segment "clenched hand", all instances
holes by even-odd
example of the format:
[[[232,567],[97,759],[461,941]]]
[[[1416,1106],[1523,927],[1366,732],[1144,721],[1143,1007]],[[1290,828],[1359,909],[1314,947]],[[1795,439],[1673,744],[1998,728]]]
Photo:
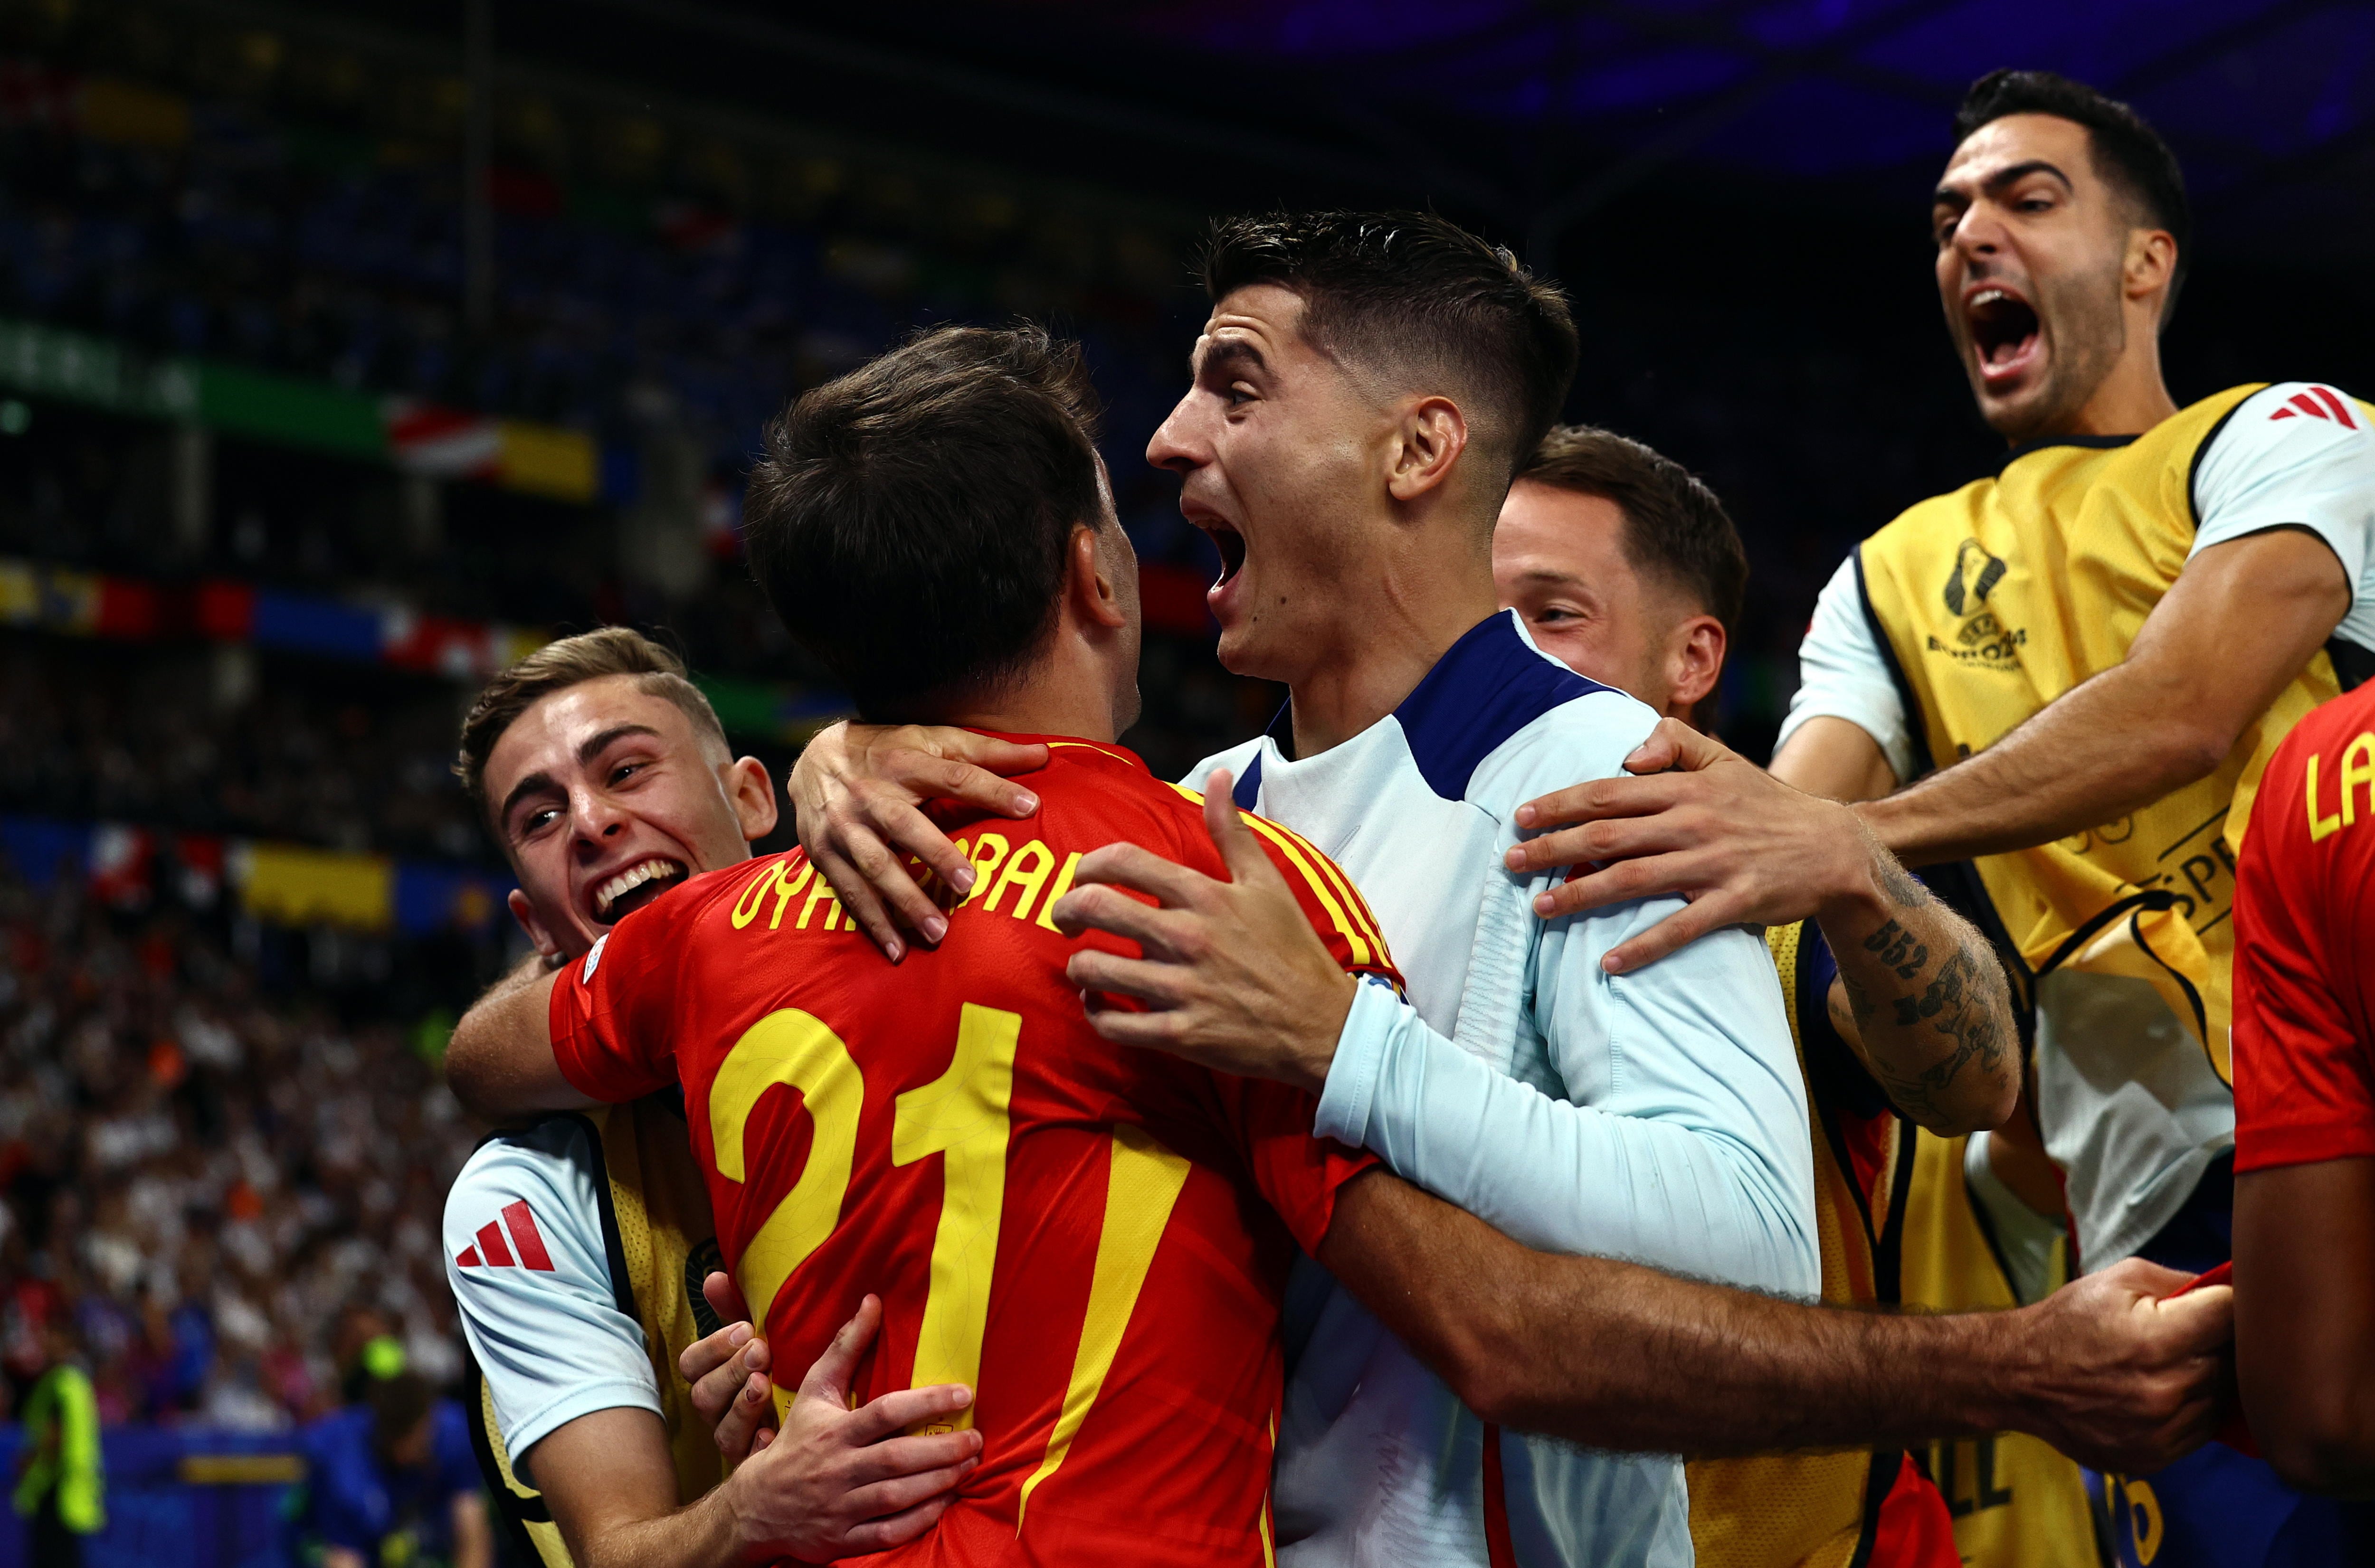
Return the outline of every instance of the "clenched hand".
[[[2153,1472],[2200,1445],[2216,1431],[2232,1391],[2233,1291],[2223,1284],[2173,1296],[2190,1277],[2135,1257],[2067,1285],[2023,1315],[2041,1415],[2030,1429],[2074,1459],[2095,1468],[2132,1474]]]

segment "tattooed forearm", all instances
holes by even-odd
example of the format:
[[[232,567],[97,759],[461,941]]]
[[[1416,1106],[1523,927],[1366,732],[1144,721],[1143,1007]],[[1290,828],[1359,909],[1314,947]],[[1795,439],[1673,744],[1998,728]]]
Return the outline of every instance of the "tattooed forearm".
[[[1909,909],[1918,908],[1932,903],[1934,896],[1927,886],[1908,871],[1893,856],[1883,852],[1877,868],[1883,891],[1899,907]]]
[[[2009,1113],[2020,1076],[2008,992],[1998,960],[1978,933],[1881,852],[1874,879],[1885,902],[1823,914],[1821,923],[1838,963],[1840,993],[1853,1028],[1846,1032],[1870,1072],[1901,1112],[1922,1126],[1948,1134],[1995,1126]]]
[[[1994,1076],[2008,1069],[2004,1035],[1991,1013],[1980,980],[1980,965],[1995,969],[1994,956],[1982,950],[1976,959],[1967,948],[1956,950],[1940,967],[1920,996],[1901,995],[1893,997],[1893,1029],[1901,1033],[1928,1026],[1944,1043],[1947,1053],[1910,1074],[1888,1052],[1874,1052],[1872,1065],[1892,1100],[1912,1119],[1929,1125],[1950,1114],[1944,1101],[1967,1066],[1978,1061],[1981,1074]]]
[[[1891,918],[1863,942],[1864,950],[1874,954],[1882,964],[1895,971],[1900,979],[1911,980],[1927,967],[1928,949],[1904,931],[1898,921]]]

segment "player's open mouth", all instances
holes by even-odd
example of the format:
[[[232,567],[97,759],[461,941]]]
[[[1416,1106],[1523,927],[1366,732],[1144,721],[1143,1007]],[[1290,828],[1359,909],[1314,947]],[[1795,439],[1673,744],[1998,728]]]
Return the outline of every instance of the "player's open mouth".
[[[2038,344],[2039,320],[2033,307],[2012,291],[1999,286],[1984,286],[1967,296],[1967,317],[1983,377],[1991,382],[2005,379],[2017,372],[2033,356]]]
[[[664,857],[651,857],[618,873],[599,885],[593,893],[593,913],[597,921],[609,925],[656,899],[663,892],[685,880],[689,874],[684,865]]]
[[[1213,519],[1199,523],[1213,542],[1221,557],[1221,572],[1214,584],[1216,588],[1224,586],[1235,578],[1243,566],[1247,554],[1245,540],[1240,533],[1224,523]]]

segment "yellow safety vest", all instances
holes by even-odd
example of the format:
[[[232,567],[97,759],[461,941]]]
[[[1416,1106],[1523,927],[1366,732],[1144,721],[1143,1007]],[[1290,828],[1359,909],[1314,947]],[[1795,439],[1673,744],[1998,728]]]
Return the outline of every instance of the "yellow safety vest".
[[[14,1510],[20,1515],[32,1516],[53,1491],[59,1522],[72,1533],[89,1535],[105,1528],[104,1478],[98,1410],[90,1377],[78,1363],[62,1361],[41,1374],[28,1393],[22,1411],[24,1451],[29,1457],[13,1496]]]
[[[2096,1568],[2099,1562],[2092,1515],[2078,1466],[2039,1439],[2021,1432],[1932,1443],[1922,1458],[1947,1503],[1959,1551],[1970,1568]],[[1944,1138],[1918,1129],[1900,1271],[1905,1303],[1932,1310],[2009,1310],[2017,1304],[2011,1283],[1967,1189],[1964,1170],[1966,1138]],[[2051,1286],[2061,1283],[2068,1254],[2059,1250]]]
[[[1686,1467],[1692,1537],[1701,1568],[1850,1568],[1867,1558],[1882,1503],[1902,1467],[1901,1449],[1693,1461]],[[1780,976],[1790,1028],[1809,1091],[1823,1301],[1841,1305],[1895,1303],[1898,1298],[1897,1259],[1911,1171],[1909,1125],[1893,1117],[1888,1149],[1870,1196],[1855,1181],[1837,1108],[1826,1103],[1807,1066],[1808,1032],[1829,1033],[1826,1002],[1800,961],[1803,926],[1769,927],[1766,937]]]
[[[685,1348],[716,1326],[700,1294],[702,1278],[721,1267],[705,1186],[691,1151],[685,1121],[670,1096],[658,1095],[576,1116],[596,1129],[604,1239],[616,1305],[641,1324],[656,1382],[681,1503],[693,1502],[724,1479],[726,1468],[712,1433],[694,1410],[676,1362]],[[525,1556],[552,1568],[574,1568],[542,1494],[514,1476],[483,1377],[471,1364],[474,1446],[498,1515]]]
[[[1924,772],[1983,749],[2081,682],[2122,662],[2140,627],[2182,571],[2196,531],[2192,481],[2199,457],[2224,421],[2260,384],[2234,387],[2181,410],[2136,438],[2079,438],[2015,451],[1997,476],[1916,504],[1862,544],[1856,558],[1866,613],[1894,667]],[[2126,817],[2041,846],[1982,857],[1976,863],[2024,991],[2056,967],[2149,981],[2207,1055],[2220,1079],[2228,1082],[2234,859],[2268,755],[2302,714],[2340,690],[2330,656],[2321,651],[2208,775]]]

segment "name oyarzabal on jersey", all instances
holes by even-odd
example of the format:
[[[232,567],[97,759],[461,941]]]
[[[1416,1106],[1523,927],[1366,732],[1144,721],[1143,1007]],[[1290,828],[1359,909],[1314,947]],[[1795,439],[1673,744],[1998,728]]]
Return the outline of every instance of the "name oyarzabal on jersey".
[[[562,974],[551,1008],[556,1055],[569,1079],[594,1098],[620,1101],[679,1080],[725,1252],[786,1367],[812,1361],[868,1291],[885,1301],[884,1333],[860,1376],[857,1397],[943,1381],[973,1385],[984,1460],[948,1515],[901,1560],[991,1561],[1016,1550],[1076,1561],[1264,1562],[1270,1549],[1269,1478],[1282,1368],[1275,1325],[1292,1259],[1325,1237],[1338,1189],[1374,1161],[1313,1137],[1311,1096],[1109,1045],[1092,1030],[1063,966],[1079,944],[1058,933],[1047,913],[1089,850],[1128,840],[1215,877],[1226,876],[1193,797],[1156,780],[1121,749],[1055,737],[1051,763],[1028,780],[1043,804],[1029,821],[946,819],[979,874],[941,945],[891,966],[852,925],[799,853],[697,878],[621,921],[596,956]],[[1260,841],[1333,955],[1349,971],[1399,983],[1375,921],[1350,882],[1294,836],[1257,822]]]

